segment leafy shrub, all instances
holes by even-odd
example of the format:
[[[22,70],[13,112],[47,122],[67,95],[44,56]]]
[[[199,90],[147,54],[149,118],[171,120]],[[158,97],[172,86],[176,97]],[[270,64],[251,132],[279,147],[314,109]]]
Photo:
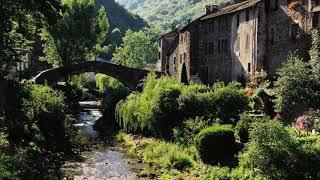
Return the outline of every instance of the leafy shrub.
[[[249,98],[245,95],[243,90],[240,89],[239,85],[235,83],[231,83],[226,86],[222,83],[216,83],[213,88],[214,91],[207,91],[204,93],[189,93],[181,95],[178,100],[181,112],[187,117],[193,118],[197,116],[202,116],[208,119],[219,119],[225,124],[231,123],[239,119],[239,115],[243,112],[248,109],[249,103]]]
[[[206,163],[211,164],[225,163],[229,160],[233,158],[233,153],[234,155],[236,145],[235,143],[234,132],[230,126],[226,125],[216,125],[218,126],[213,126],[206,129],[204,129],[197,135],[195,139],[197,150],[201,159]]]
[[[184,171],[188,169],[189,168],[193,167],[193,163],[194,163],[191,156],[180,146],[171,143],[167,143],[162,141],[157,141],[147,145],[147,146],[143,151],[143,153],[144,161],[148,163],[153,163],[162,167],[169,170],[172,169],[176,169],[180,171]]]
[[[175,141],[180,143],[183,144],[189,144],[193,143],[194,138],[202,129],[206,128],[212,124],[210,121],[210,120],[205,119],[202,117],[196,117],[195,119],[191,118],[188,119],[184,121],[182,125],[180,127],[176,127],[173,131],[175,132],[173,133]]]
[[[238,119],[240,114],[246,110],[248,109],[249,100],[247,96],[244,93],[244,92],[238,89],[232,84],[230,84],[230,85],[217,88],[214,89],[213,98],[213,100],[216,105],[218,109],[218,112],[217,117],[223,121],[225,123],[233,122],[233,121]]]
[[[247,143],[249,139],[249,134],[251,126],[252,123],[257,122],[262,122],[269,121],[271,120],[267,117],[257,117],[244,114],[242,116],[241,114],[240,120],[236,125],[235,130],[235,134],[238,139],[243,143]]]
[[[71,76],[70,81],[70,85],[82,92],[84,92],[88,90],[87,88],[89,85],[88,79],[87,78],[85,74],[81,74],[79,75],[75,75]]]
[[[156,79],[154,74],[150,74],[145,80],[142,93],[133,93],[124,101],[119,102],[116,109],[117,113],[117,120],[121,126],[125,128],[128,131],[139,132],[141,131],[150,134],[163,137],[171,137],[173,128],[182,124],[184,120],[188,118],[203,117],[206,119],[212,119],[214,120],[221,119],[223,123],[229,123],[238,119],[239,114],[246,110],[248,106],[248,98],[240,88],[238,83],[231,83],[226,86],[222,83],[215,84],[214,91],[206,86],[196,85],[191,85],[189,86],[178,83],[175,79],[168,77],[163,77]]]
[[[96,85],[99,90],[103,95],[104,96],[103,101],[103,110],[104,108],[103,115],[103,121],[99,121],[96,123],[96,127],[100,127],[106,125],[110,126],[116,122],[115,119],[115,114],[116,104],[126,97],[127,97],[130,91],[130,89],[128,88],[123,84],[117,80],[109,76],[102,74],[97,74],[96,77]]]
[[[231,177],[230,168],[226,167],[220,167],[212,166],[208,166],[208,167],[204,173],[203,171],[200,177],[201,179],[206,180],[218,179],[221,180],[227,180],[231,179]]]
[[[252,124],[252,128],[250,132],[250,140],[244,153],[240,155],[240,164],[239,168],[248,173],[254,176],[263,177],[269,179],[289,179],[293,178],[296,174],[294,168],[296,160],[294,155],[295,153],[295,142],[291,136],[279,122],[273,121],[268,121],[266,122],[260,122]]]
[[[315,79],[312,73],[308,63],[299,58],[294,54],[289,54],[287,58],[287,62],[279,69],[277,73],[279,77],[276,83],[276,110],[287,117],[289,117],[289,120],[293,120],[296,116],[302,113],[307,109],[316,105],[319,101],[319,83]]]
[[[48,86],[36,85],[32,85],[27,87],[30,95],[27,99],[24,99],[23,108],[28,118],[33,125],[27,130],[32,134],[30,135],[35,135],[33,139],[34,141],[38,141],[39,143],[44,140],[36,134],[40,134],[44,136],[45,141],[45,145],[51,148],[59,150],[64,150],[68,147],[69,143],[69,139],[71,136],[73,131],[72,128],[72,124],[75,120],[70,116],[68,114],[67,107],[64,102],[64,96],[62,92],[54,90]]]
[[[179,105],[178,104],[177,99],[181,93],[182,85],[172,78],[166,77],[162,77],[156,80],[154,74],[148,76],[143,86],[144,86],[142,93],[133,93],[127,97],[127,100],[119,102],[116,109],[117,111],[117,119],[120,125],[128,131],[135,131],[133,132],[141,131],[146,132],[153,135],[164,137],[170,137],[172,133],[172,129],[178,124],[181,118],[180,117],[178,109]]]

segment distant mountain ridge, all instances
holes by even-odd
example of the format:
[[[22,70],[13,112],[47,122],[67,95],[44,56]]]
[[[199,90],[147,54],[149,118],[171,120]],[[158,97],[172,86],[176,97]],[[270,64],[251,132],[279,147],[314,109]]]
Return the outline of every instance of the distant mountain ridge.
[[[220,4],[226,0],[115,0],[119,3],[132,12],[137,14],[145,19],[148,23],[158,25],[160,26],[160,28],[166,31],[170,29],[173,23],[179,26],[181,26],[187,23],[188,19],[195,19],[206,13],[205,12],[205,6],[207,5]]]

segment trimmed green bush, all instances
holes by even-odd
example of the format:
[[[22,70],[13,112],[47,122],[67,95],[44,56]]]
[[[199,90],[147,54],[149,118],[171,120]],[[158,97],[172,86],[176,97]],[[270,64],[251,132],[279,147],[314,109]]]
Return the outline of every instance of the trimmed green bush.
[[[231,127],[232,126],[224,125],[217,125],[202,130],[196,137],[195,140],[198,153],[203,162],[209,164],[224,164],[228,161],[233,158],[234,153],[236,150],[236,145],[235,141],[234,132]]]

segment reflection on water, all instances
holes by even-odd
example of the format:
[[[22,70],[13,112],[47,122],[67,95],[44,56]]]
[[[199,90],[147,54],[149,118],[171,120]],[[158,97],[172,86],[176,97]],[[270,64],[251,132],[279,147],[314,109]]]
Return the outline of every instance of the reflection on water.
[[[122,153],[107,147],[100,147],[99,150],[95,150],[92,152],[87,153],[87,155],[82,155],[86,161],[82,162],[73,162],[67,163],[63,166],[64,171],[75,174],[74,179],[79,180],[102,180],[106,179],[133,180],[137,179],[136,174],[130,170],[125,162],[125,158]],[[79,102],[81,108],[88,108],[82,110],[79,115],[78,119],[78,123],[74,124],[79,130],[79,134],[81,134],[88,139],[94,139],[98,137],[98,133],[94,130],[93,126],[95,123],[102,115],[101,111],[98,109],[91,109],[93,108],[97,108],[97,102],[92,101],[88,102]]]

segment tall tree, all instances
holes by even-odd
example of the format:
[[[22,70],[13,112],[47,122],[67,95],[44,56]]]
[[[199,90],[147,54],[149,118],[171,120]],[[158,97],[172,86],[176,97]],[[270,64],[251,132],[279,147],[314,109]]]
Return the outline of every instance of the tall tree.
[[[57,24],[53,26],[50,26],[42,31],[41,36],[44,43],[44,52],[45,56],[40,59],[59,66],[66,66],[93,59],[98,53],[102,51],[102,46],[106,40],[107,32],[109,27],[109,23],[107,19],[105,9],[101,6],[97,12],[95,8],[93,0],[63,0],[63,4],[67,7],[66,11],[62,14],[62,18],[58,20]]]
[[[125,37],[123,37],[123,43],[121,46],[116,48],[116,52],[113,55],[113,61],[114,61],[119,64],[131,67],[138,68],[142,68],[147,64],[156,62],[157,56],[157,45],[152,41],[152,37],[154,37],[149,33],[151,32],[141,30],[137,32],[131,31],[133,30],[128,30],[126,33]]]
[[[8,70],[10,70],[11,66],[17,62],[22,60],[26,52],[30,51],[31,46],[34,40],[36,28],[40,26],[45,22],[50,24],[54,23],[59,16],[59,12],[62,8],[59,1],[53,0],[29,1],[30,0],[0,0],[0,57],[0,78],[7,74]]]

